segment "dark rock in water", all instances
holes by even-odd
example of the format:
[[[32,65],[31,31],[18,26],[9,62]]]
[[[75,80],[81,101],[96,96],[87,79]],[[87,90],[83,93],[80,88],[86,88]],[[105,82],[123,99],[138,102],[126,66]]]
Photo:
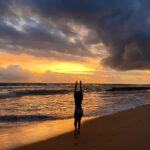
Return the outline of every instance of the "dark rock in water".
[[[113,88],[106,90],[109,91],[128,91],[141,90],[150,90],[150,87],[111,87]]]

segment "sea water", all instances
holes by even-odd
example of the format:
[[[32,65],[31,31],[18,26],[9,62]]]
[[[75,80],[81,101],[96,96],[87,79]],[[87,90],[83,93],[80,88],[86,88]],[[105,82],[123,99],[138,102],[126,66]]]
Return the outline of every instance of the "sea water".
[[[38,83],[35,84],[31,83],[25,84],[21,83],[9,84],[11,83],[5,84],[1,83],[0,86],[0,128],[12,128],[18,126],[26,125],[30,124],[34,122],[40,122],[44,120],[48,120],[63,119],[73,118],[74,110],[74,99],[73,95],[74,89],[74,84],[52,84],[46,83],[42,84]],[[108,115],[114,113],[125,110],[138,107],[150,103],[150,90],[120,90],[110,91],[108,90],[117,87],[135,87],[139,86],[143,87],[148,86],[150,87],[150,85],[135,85],[101,84],[83,84],[83,90],[84,94],[83,103],[84,117],[92,117]]]

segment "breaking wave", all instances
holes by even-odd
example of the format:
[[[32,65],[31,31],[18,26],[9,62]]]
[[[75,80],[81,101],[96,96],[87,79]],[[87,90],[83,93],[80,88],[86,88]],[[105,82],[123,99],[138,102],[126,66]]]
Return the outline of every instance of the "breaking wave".
[[[30,122],[37,121],[41,121],[44,120],[42,121],[49,120],[55,120],[59,118],[57,118],[52,116],[42,115],[3,115],[5,116],[0,116],[0,122],[28,122],[32,121]]]
[[[61,94],[65,94],[70,92],[72,91],[66,90],[62,90],[64,89],[58,90],[49,90],[44,89],[40,90],[32,90],[18,91],[8,93],[4,94],[2,94],[0,95],[0,99],[8,98],[15,97],[27,96],[42,95],[50,95]]]

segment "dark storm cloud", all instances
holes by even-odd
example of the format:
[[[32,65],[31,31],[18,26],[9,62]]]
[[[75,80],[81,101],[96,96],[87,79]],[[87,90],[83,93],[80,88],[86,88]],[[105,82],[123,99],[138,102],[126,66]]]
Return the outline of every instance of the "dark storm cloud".
[[[11,25],[9,25],[4,22],[0,22],[0,33],[1,37],[0,40],[0,44],[1,48],[5,48],[12,53],[16,53],[16,52],[20,53],[23,52],[36,55],[37,56],[39,55],[45,57],[55,57],[59,58],[61,56],[56,56],[56,52],[62,53],[62,55],[65,54],[71,54],[77,56],[85,56],[89,57],[96,56],[89,52],[86,45],[79,40],[76,40],[75,43],[71,43],[68,39],[67,35],[70,36],[73,34],[74,37],[76,33],[71,33],[63,32],[59,27],[55,29],[52,30],[52,32],[49,32],[49,28],[47,27],[43,27],[42,24],[37,24],[33,26],[28,25],[24,25],[23,27],[23,31],[19,31],[16,29]],[[55,30],[55,33],[53,33],[53,30]]]
[[[2,48],[6,48],[10,51],[24,52],[45,57],[49,56],[56,57],[57,53],[65,58],[65,55],[87,57],[95,57],[99,56],[95,54],[88,48],[93,44],[97,44],[101,42],[106,46],[109,55],[103,61],[104,64],[112,68],[119,70],[142,69],[150,69],[150,49],[149,51],[150,43],[150,1],[148,0],[84,0],[14,0],[10,1],[0,1],[5,9],[2,9],[1,17],[6,16],[5,19],[1,19],[0,28],[0,44]],[[81,35],[73,30],[68,24],[68,22],[84,26],[88,30],[90,31],[88,35],[81,39],[79,38]],[[17,21],[23,18],[25,23],[22,22],[22,30],[18,30],[15,26],[10,24],[15,20]],[[19,11],[12,8],[18,7]],[[23,13],[19,13],[20,10]],[[73,41],[69,40],[73,38]],[[54,52],[55,56],[52,55]]]
[[[10,13],[9,8],[10,4],[11,6],[12,1],[11,0],[5,1],[7,0],[0,0],[0,18],[5,15]]]

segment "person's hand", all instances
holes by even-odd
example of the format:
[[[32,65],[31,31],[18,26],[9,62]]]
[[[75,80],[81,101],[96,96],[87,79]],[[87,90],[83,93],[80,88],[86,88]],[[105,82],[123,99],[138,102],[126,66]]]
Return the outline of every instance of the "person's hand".
[[[78,82],[76,80],[75,85],[76,88],[78,83]]]

